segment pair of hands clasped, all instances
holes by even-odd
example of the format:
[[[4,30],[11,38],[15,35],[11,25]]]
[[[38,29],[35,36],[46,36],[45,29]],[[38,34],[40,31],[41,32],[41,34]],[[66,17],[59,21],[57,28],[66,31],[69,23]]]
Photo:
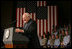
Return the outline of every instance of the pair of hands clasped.
[[[17,28],[16,27],[15,32],[19,33],[17,32],[20,32],[24,33],[24,30]]]

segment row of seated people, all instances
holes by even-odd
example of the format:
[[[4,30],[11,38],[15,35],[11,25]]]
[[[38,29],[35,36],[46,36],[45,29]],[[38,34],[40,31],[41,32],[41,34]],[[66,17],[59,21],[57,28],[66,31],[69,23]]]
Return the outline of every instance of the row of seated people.
[[[49,31],[47,35],[45,33],[45,38],[43,35],[40,40],[39,38],[40,42],[41,48],[70,48],[71,44],[71,40],[70,42],[71,38],[70,39],[71,30],[71,26],[69,25],[70,26],[65,26],[64,24],[64,27],[57,29],[55,28],[53,29],[51,34],[49,34]]]

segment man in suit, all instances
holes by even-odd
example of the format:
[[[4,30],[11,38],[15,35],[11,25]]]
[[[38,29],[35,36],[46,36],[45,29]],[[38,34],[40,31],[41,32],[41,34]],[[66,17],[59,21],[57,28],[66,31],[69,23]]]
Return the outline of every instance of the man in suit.
[[[23,29],[16,28],[15,31],[16,32],[21,32],[24,36],[28,37],[30,41],[29,42],[28,47],[31,48],[40,48],[40,46],[37,34],[37,26],[36,22],[31,19],[30,16],[32,16],[28,13],[24,13],[23,16],[24,25]]]

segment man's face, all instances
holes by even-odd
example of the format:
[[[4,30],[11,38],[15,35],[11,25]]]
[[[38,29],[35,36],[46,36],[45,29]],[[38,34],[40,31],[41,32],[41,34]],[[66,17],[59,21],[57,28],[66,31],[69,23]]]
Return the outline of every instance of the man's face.
[[[27,19],[28,19],[26,14],[23,14],[23,19],[24,23],[27,23]]]

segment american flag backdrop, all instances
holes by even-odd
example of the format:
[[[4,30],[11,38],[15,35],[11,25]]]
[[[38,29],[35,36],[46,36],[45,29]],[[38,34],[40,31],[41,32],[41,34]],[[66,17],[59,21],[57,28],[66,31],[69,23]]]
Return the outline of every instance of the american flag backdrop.
[[[57,10],[57,6],[53,5],[55,6],[48,6],[46,1],[28,1],[30,2],[26,1],[18,1],[16,11],[16,21],[17,19],[16,23],[16,27],[23,27],[24,23],[22,19],[22,17],[23,13],[28,12],[31,14],[31,18],[36,21],[37,25],[37,32],[39,39],[43,34],[44,36],[44,31],[47,35],[47,32],[51,33],[53,28],[53,25],[57,26],[56,25],[58,24],[57,20],[58,20]]]

